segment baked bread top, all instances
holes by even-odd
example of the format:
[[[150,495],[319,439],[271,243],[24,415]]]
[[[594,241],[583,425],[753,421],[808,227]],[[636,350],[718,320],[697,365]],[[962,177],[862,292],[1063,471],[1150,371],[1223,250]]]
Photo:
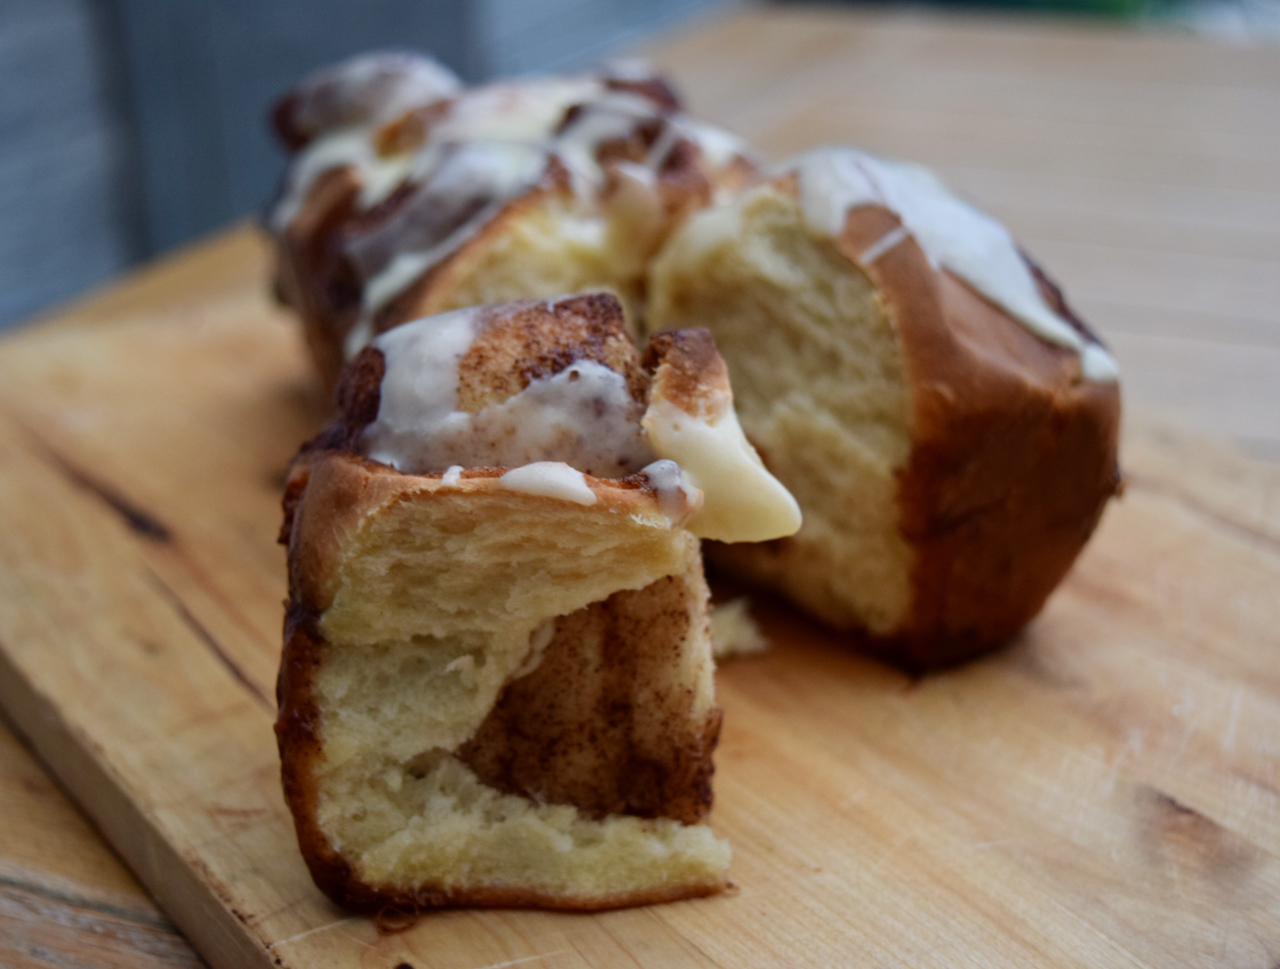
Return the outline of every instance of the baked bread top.
[[[632,299],[646,260],[682,213],[709,202],[719,187],[740,185],[754,169],[738,139],[683,114],[669,85],[642,64],[620,63],[599,72],[501,82],[464,90],[435,62],[406,55],[371,55],[336,66],[306,80],[277,106],[274,119],[280,139],[295,153],[267,222],[283,243],[278,289],[285,300],[316,321],[311,347],[328,379],[373,336],[402,322],[458,306],[605,285]],[[560,227],[570,229],[543,258],[550,264],[579,261],[576,271],[543,267],[562,276],[565,287],[542,293],[528,278],[489,266],[485,256],[515,222],[536,220],[534,250]],[[541,218],[549,206],[555,218]]]
[[[461,474],[468,469],[503,470],[499,478],[503,488],[555,495],[589,505],[597,501],[590,479],[624,479],[654,497],[672,523],[723,541],[753,541],[790,534],[800,526],[800,512],[792,497],[765,468],[738,425],[726,368],[705,329],[658,335],[641,358],[627,330],[621,304],[610,294],[590,294],[545,301],[524,301],[455,311],[402,326],[379,337],[350,364],[338,388],[336,421],[310,448],[344,450],[408,474]]]

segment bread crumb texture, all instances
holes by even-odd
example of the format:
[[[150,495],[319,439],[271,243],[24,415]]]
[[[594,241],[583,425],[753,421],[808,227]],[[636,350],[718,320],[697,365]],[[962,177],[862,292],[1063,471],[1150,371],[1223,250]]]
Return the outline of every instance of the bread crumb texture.
[[[649,324],[657,330],[707,326],[729,368],[735,403],[743,428],[771,470],[804,508],[804,524],[795,536],[753,546],[714,546],[708,554],[739,572],[779,588],[819,616],[840,627],[863,625],[872,633],[887,634],[897,629],[910,605],[913,553],[898,526],[896,469],[906,465],[910,447],[910,415],[900,343],[873,284],[827,241],[807,231],[796,199],[771,183],[745,193],[729,206],[696,214],[659,255],[651,272]]]
[[[396,317],[397,322],[454,309],[518,299],[556,297],[570,292],[605,291],[615,294],[627,308],[627,319],[639,318],[645,249],[633,252],[634,239],[628,239],[607,218],[568,193],[544,190],[513,202],[431,278],[424,289],[425,298],[411,310]]]
[[[744,596],[713,606],[710,614],[711,634],[714,657],[719,661],[733,657],[759,654],[768,650],[769,643],[751,613],[748,599]]]
[[[321,743],[313,768],[317,825],[360,883],[388,895],[442,894],[463,904],[475,893],[527,903],[589,907],[712,892],[723,886],[730,848],[701,822],[710,806],[710,754],[718,733],[704,583],[697,539],[654,515],[628,514],[607,500],[592,508],[494,489],[492,480],[463,480],[468,492],[424,478],[424,488],[370,509],[336,555],[336,593],[319,621],[324,640],[313,686]]]

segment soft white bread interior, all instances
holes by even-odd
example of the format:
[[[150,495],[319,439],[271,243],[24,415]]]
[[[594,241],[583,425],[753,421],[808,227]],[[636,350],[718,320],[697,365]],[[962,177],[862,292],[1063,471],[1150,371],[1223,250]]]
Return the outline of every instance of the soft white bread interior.
[[[849,263],[831,242],[806,232],[797,199],[781,185],[766,184],[750,191],[734,204],[703,213],[673,240],[653,266],[650,321],[654,326],[676,329],[706,320],[729,367],[739,419],[772,472],[785,483],[804,511],[805,521],[789,555],[762,554],[753,561],[753,577],[785,586],[792,597],[828,622],[844,628],[863,625],[874,634],[889,634],[901,625],[910,605],[910,576],[914,553],[899,526],[896,472],[907,463],[911,445],[907,378],[899,339],[873,282]]]

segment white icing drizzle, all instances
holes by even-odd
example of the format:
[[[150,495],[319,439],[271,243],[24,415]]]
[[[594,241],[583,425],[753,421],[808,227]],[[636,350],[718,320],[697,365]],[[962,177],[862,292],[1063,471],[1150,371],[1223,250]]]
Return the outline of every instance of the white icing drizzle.
[[[457,94],[463,86],[456,74],[434,59],[415,54],[395,52],[375,52],[357,56],[312,74],[299,85],[299,102],[294,113],[294,123],[300,129],[313,135],[328,129],[362,121],[376,123],[393,119],[412,109]]]
[[[660,509],[673,528],[684,525],[703,507],[704,497],[703,492],[692,484],[687,474],[675,461],[665,458],[647,465],[641,472],[648,478],[656,493]]]
[[[372,323],[372,317],[368,314],[362,314],[348,332],[344,340],[344,354],[349,361],[366,345],[370,342],[373,336]]]
[[[386,199],[396,187],[409,178],[421,180],[436,171],[440,150],[443,145],[477,142],[496,143],[483,150],[495,154],[499,165],[513,156],[528,156],[530,147],[542,148],[534,153],[539,164],[532,178],[542,173],[547,159],[545,144],[569,107],[598,95],[604,88],[596,78],[547,78],[518,83],[500,83],[476,89],[454,99],[447,114],[430,129],[427,143],[412,151],[388,156],[379,155],[373,143],[377,132],[384,125],[414,107],[444,98],[445,93],[422,101],[400,97],[358,123],[322,134],[299,152],[289,166],[285,191],[268,218],[273,231],[280,232],[296,217],[316,181],[326,172],[339,167],[354,167],[360,185],[359,208],[366,211]],[[500,180],[493,185],[494,196],[504,200],[530,184],[530,175],[520,180]],[[496,166],[473,153],[468,160],[490,171]],[[515,145],[524,145],[526,152],[514,150]]]
[[[278,234],[296,218],[317,180],[327,171],[349,166],[359,186],[357,209],[367,212],[407,182],[418,186],[419,216],[437,206],[466,212],[466,218],[440,237],[401,236],[405,219],[392,215],[388,221],[349,241],[348,251],[364,282],[360,312],[343,344],[349,358],[372,338],[374,316],[428,270],[451,256],[512,200],[532,188],[544,175],[553,156],[568,170],[576,195],[584,201],[595,197],[607,180],[596,156],[601,144],[631,135],[642,123],[658,121],[662,128],[643,163],[629,162],[625,179],[630,196],[646,190],[656,198],[650,209],[662,212],[656,196],[656,175],[681,139],[694,142],[711,165],[724,167],[745,151],[743,143],[726,132],[674,113],[634,91],[609,89],[608,78],[638,83],[655,75],[638,60],[617,67],[624,73],[537,78],[490,84],[456,94],[456,84],[405,81],[402,91],[376,110],[369,109],[354,123],[321,133],[296,156],[287,175],[285,189],[267,221]],[[450,97],[446,110],[429,124],[424,143],[405,153],[383,156],[374,147],[379,128],[413,108]],[[467,207],[460,201],[484,197],[485,203]],[[581,109],[565,124],[570,108]]]
[[[1117,363],[1107,350],[1099,344],[1090,341],[1084,348],[1081,355],[1082,372],[1087,379],[1096,382],[1117,382],[1119,378],[1119,368]]]
[[[692,416],[666,399],[653,398],[642,416],[624,375],[594,360],[578,360],[554,374],[534,379],[506,400],[469,413],[457,409],[458,366],[494,309],[469,308],[409,323],[382,334],[373,343],[386,360],[377,417],[364,430],[360,443],[366,456],[410,474],[431,474],[447,468],[441,485],[457,485],[463,467],[512,468],[501,477],[502,487],[592,505],[597,499],[582,477],[617,478],[643,471],[655,492],[659,506],[672,528],[687,525],[696,535],[728,541],[757,541],[793,534],[800,526],[800,510],[787,490],[767,471],[743,433],[725,391],[722,406],[709,416]]]
[[[883,236],[874,243],[866,248],[858,257],[858,262],[864,265],[870,265],[910,236],[910,232],[904,226],[900,225]]]
[[[692,485],[704,492],[704,505],[688,524],[689,529],[701,537],[733,542],[771,540],[796,533],[801,525],[801,512],[793,496],[765,467],[743,432],[732,407],[710,420],[692,416],[668,400],[652,400],[642,421],[656,453],[680,464]]]
[[[661,169],[680,139],[681,131],[676,124],[670,123],[663,128],[647,153],[643,163],[644,167],[655,172]]]
[[[603,63],[602,70],[609,77],[624,81],[635,82],[642,82],[654,78],[653,66],[645,58],[620,56],[609,59]]]
[[[445,487],[456,487],[461,479],[461,474],[464,469],[461,465],[452,465],[443,474],[441,480],[441,485]]]
[[[398,251],[387,265],[369,278],[364,289],[360,317],[347,338],[344,348],[349,358],[368,342],[374,315],[404,290],[425,271],[456,251],[488,222],[509,199],[535,185],[546,167],[547,153],[537,146],[512,142],[473,142],[460,145],[434,172],[427,186],[430,198],[457,205],[471,199],[481,200],[478,210],[432,246]]]
[[[597,503],[597,497],[587,484],[583,473],[562,462],[541,461],[513,468],[505,473],[499,480],[502,487],[508,490],[564,500],[587,506]]]
[[[683,136],[698,145],[704,156],[713,166],[720,168],[726,167],[739,157],[748,157],[749,151],[744,141],[732,133],[700,120],[683,115],[673,118],[673,125],[678,127]]]
[[[359,207],[366,210],[382,202],[409,174],[413,159],[410,153],[382,157],[375,149],[373,139],[377,129],[413,109],[455,96],[463,87],[457,76],[435,60],[415,55],[382,52],[359,56],[316,73],[302,82],[293,121],[297,127],[312,134],[313,138],[291,161],[283,192],[268,218],[271,228],[279,234],[296,217],[318,178],[334,168],[352,166],[360,173]]]
[[[954,196],[929,169],[908,163],[887,161],[850,148],[821,148],[783,165],[785,170],[797,172],[801,209],[810,231],[828,237],[842,233],[849,208],[879,204],[895,212],[934,266],[948,269],[1045,340],[1081,353],[1081,369],[1087,379],[1100,381],[1117,380],[1118,369],[1106,350],[1084,336],[1045,302],[1038,285],[1011,235],[1000,223]]]
[[[386,364],[377,419],[364,430],[363,443],[365,453],[368,457],[407,472],[425,473],[449,467],[456,462],[446,461],[433,468],[414,465],[410,456],[422,433],[421,428],[442,422],[455,412],[459,361],[472,344],[481,312],[473,307],[423,319],[380,335],[373,345],[383,352]]]
[[[267,219],[273,231],[280,233],[296,218],[312,188],[322,175],[333,169],[348,166],[355,167],[361,174],[358,200],[361,209],[368,209],[383,201],[408,174],[411,156],[401,155],[383,158],[375,151],[369,130],[362,126],[333,133],[316,139],[298,153],[288,171],[285,190]]]
[[[367,456],[408,473],[432,473],[453,465],[468,467],[513,467],[538,462],[562,462],[598,477],[622,477],[655,458],[640,426],[638,409],[622,375],[597,362],[583,359],[552,375],[535,379],[507,400],[467,414],[456,409],[457,364],[474,339],[475,311],[465,311],[433,317],[397,328],[377,338],[373,344],[384,352],[386,363],[379,413],[363,434]]]
[[[609,92],[585,104],[578,114],[555,139],[554,151],[571,173],[580,195],[598,189],[604,179],[604,172],[595,157],[599,146],[609,141],[628,137],[640,123],[657,115],[654,104],[647,99],[629,92]],[[675,130],[673,125],[666,123],[655,145],[660,144],[668,131]],[[652,163],[647,157],[644,166],[656,171],[662,162]]]
[[[448,114],[431,132],[432,141],[457,142],[477,140],[531,142],[542,142],[549,138],[562,121],[569,108],[599,98],[606,90],[601,78],[588,75],[573,76],[530,78],[518,81],[503,81],[469,90],[454,102]]]

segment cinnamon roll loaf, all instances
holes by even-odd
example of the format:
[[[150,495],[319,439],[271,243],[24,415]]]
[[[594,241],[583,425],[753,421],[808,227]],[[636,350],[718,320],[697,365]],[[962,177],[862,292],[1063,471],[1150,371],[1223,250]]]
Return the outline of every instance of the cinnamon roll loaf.
[[[503,82],[466,90],[425,62],[376,56],[351,62],[304,82],[277,111],[277,127],[296,153],[271,219],[278,238],[280,292],[301,312],[321,374],[328,381],[371,338],[419,315],[487,301],[601,287],[618,294],[647,332],[708,326],[732,374],[746,436],[799,500],[807,519],[799,534],[763,543],[709,548],[714,562],[775,590],[892,662],[919,669],[954,663],[1006,642],[1034,616],[1073,562],[1120,483],[1116,454],[1120,400],[1115,362],[1001,225],[953,196],[926,170],[848,149],[819,149],[762,174],[736,139],[682,115],[670,87],[646,69],[623,65],[593,74]],[[704,449],[685,434],[678,445],[693,457]]]
[[[783,536],[800,525],[795,502],[764,469],[734,420],[726,370],[705,330],[659,335],[640,357],[614,298],[604,294],[460,310],[407,324],[375,338],[343,372],[334,424],[301,451],[290,472],[281,540],[287,544],[290,582],[277,728],[286,796],[296,821],[299,843],[317,884],[337,902],[360,909],[477,905],[596,909],[710,894],[723,889],[730,848],[705,823],[711,804],[712,753],[719,732],[699,534],[729,541]]]

